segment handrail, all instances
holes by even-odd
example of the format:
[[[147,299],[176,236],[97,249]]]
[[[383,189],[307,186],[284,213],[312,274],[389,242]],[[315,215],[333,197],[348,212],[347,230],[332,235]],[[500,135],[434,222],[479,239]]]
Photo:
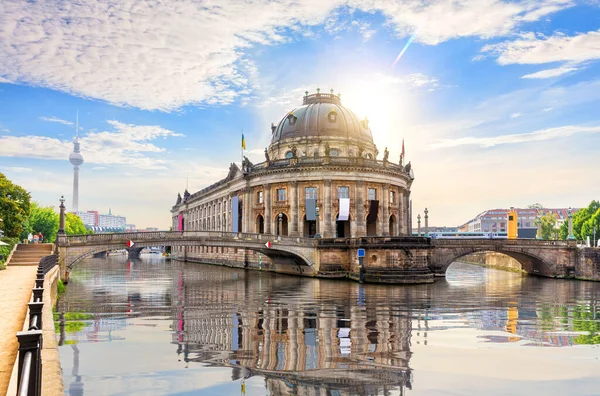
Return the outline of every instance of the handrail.
[[[57,264],[57,255],[50,255],[42,258],[39,263],[36,278],[35,285],[32,291],[32,302],[28,303],[30,321],[26,331],[21,331],[16,334],[19,344],[17,396],[41,396],[42,365],[41,352],[43,340],[42,333],[43,324],[42,317],[42,313],[44,304],[43,297],[45,275]]]

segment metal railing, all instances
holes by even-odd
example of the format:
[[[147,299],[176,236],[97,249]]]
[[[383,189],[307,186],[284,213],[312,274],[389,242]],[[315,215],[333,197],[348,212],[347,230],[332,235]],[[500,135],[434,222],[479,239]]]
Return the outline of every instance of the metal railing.
[[[36,275],[35,285],[32,290],[32,302],[28,302],[29,312],[29,324],[26,331],[21,331],[16,334],[19,344],[17,396],[37,396],[41,395],[42,379],[42,368],[41,353],[43,345],[42,330],[42,322],[44,304],[43,299],[45,275],[57,264],[57,255],[50,255],[42,258],[39,263]]]

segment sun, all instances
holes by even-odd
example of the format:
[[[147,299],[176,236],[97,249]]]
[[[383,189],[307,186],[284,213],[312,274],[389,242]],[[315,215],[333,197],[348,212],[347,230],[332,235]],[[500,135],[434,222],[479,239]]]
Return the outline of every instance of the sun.
[[[359,119],[368,118],[370,127],[376,144],[387,147],[392,151],[399,151],[404,131],[406,106],[403,97],[403,93],[398,84],[394,84],[385,78],[379,78],[374,81],[359,83],[355,82],[349,86],[350,89],[342,97],[342,104],[355,112]],[[383,152],[383,146],[379,149]]]

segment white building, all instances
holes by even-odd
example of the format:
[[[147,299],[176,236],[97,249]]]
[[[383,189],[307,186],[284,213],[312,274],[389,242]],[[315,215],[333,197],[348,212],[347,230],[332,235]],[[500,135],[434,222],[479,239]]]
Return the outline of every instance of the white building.
[[[110,209],[108,214],[102,214],[98,215],[98,226],[102,228],[119,229],[125,230],[127,224],[126,221],[126,217],[113,215]]]

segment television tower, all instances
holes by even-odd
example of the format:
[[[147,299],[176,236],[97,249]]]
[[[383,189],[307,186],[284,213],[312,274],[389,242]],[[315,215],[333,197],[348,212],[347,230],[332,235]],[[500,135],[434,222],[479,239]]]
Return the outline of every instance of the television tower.
[[[83,164],[84,160],[80,152],[80,144],[78,138],[78,113],[77,111],[76,128],[76,134],[75,138],[73,142],[74,146],[74,150],[69,156],[69,161],[73,166],[74,173],[73,182],[73,187],[72,210],[74,212],[78,212],[78,192],[79,170],[79,166]]]

